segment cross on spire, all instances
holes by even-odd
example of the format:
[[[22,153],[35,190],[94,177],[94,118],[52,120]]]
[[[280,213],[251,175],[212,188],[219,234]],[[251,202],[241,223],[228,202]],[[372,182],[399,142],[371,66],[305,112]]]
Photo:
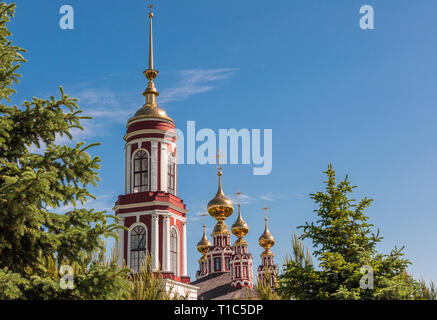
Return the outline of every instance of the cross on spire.
[[[239,189],[238,192],[234,193],[238,196],[238,204],[240,207],[241,195],[245,193],[242,193]]]
[[[153,13],[152,12],[152,8],[155,6],[151,3],[150,2],[149,6],[146,7],[149,9],[149,14]]]
[[[205,217],[207,216],[206,213],[202,213],[201,215],[203,218],[203,224],[205,227]]]
[[[220,154],[220,149],[218,149],[216,156],[218,164],[217,170],[218,169],[220,172],[222,168],[221,166],[220,159],[221,158],[225,156],[222,154]]]
[[[271,209],[270,208],[265,206],[265,207],[261,209],[265,210],[265,221],[267,221],[267,210]]]

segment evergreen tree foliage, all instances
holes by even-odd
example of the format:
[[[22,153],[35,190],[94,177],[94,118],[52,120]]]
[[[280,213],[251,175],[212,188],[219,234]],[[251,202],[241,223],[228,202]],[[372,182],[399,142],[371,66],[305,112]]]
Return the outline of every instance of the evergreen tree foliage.
[[[315,211],[318,217],[317,221],[300,226],[303,230],[303,234],[299,239],[295,236],[293,240],[293,247],[294,257],[287,257],[283,270],[278,280],[278,292],[286,299],[420,299],[426,295],[420,287],[420,283],[412,278],[407,272],[407,267],[411,262],[403,257],[402,249],[395,248],[388,254],[378,253],[376,246],[382,239],[378,230],[375,234],[372,230],[373,225],[368,222],[368,218],[364,213],[371,203],[372,199],[364,198],[358,202],[349,197],[355,187],[348,181],[348,177],[337,183],[334,169],[330,164],[326,172],[327,178],[325,191],[315,193],[310,195],[318,207]],[[314,249],[313,255],[319,263],[317,268],[313,263],[308,252],[304,253],[304,248],[300,240],[311,239]],[[368,279],[372,275],[366,273],[372,269],[374,274],[373,289]]]
[[[25,60],[23,56],[24,50],[12,44],[7,24],[14,17],[15,5],[1,2],[0,7],[0,276],[0,299],[102,299],[122,297],[126,284],[125,279],[129,269],[119,269],[114,261],[105,261],[104,238],[116,237],[117,219],[102,212],[78,207],[94,196],[87,190],[87,186],[94,185],[99,181],[98,172],[100,159],[89,155],[87,150],[97,144],[78,143],[73,147],[56,143],[56,138],[65,135],[71,139],[71,129],[76,128],[82,129],[81,121],[88,118],[81,115],[77,100],[66,95],[61,87],[59,100],[52,97],[47,100],[37,98],[24,102],[23,107],[9,106],[11,96],[15,93],[14,86],[20,77],[17,71]],[[59,269],[66,264],[71,265],[74,270],[74,289],[61,289]],[[30,146],[45,147],[41,154],[31,152]],[[64,206],[72,209],[62,214],[58,213]]]

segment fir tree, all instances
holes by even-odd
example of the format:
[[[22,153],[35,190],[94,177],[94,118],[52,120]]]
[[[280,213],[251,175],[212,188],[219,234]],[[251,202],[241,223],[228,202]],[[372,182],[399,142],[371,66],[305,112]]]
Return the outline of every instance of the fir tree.
[[[82,116],[76,99],[68,97],[61,87],[59,100],[52,97],[47,100],[37,98],[24,102],[23,107],[9,106],[11,96],[16,92],[13,87],[20,77],[17,72],[24,59],[24,50],[12,44],[7,24],[14,15],[15,5],[0,2],[0,212],[0,299],[91,299],[122,298],[125,294],[127,269],[118,269],[114,259],[106,260],[103,238],[116,237],[117,220],[103,212],[78,207],[94,196],[88,191],[87,186],[97,184],[100,158],[90,156],[87,150],[97,144],[78,143],[73,147],[56,143],[56,138],[65,135],[71,139],[71,129],[76,128],[82,129],[81,121],[89,118]],[[59,269],[65,263],[74,268],[74,289],[61,289]],[[41,154],[29,152],[31,146],[46,147]],[[73,208],[62,214],[57,213],[64,205]]]
[[[293,243],[294,257],[288,257],[284,265],[283,274],[279,276],[278,291],[287,299],[411,299],[422,298],[428,294],[420,288],[420,283],[412,278],[407,272],[407,267],[411,262],[403,257],[402,249],[395,248],[387,255],[378,252],[376,246],[382,239],[378,230],[375,234],[372,230],[373,225],[368,222],[368,218],[364,213],[365,209],[371,204],[372,200],[364,197],[358,204],[350,195],[355,187],[350,184],[348,177],[336,184],[335,172],[330,165],[326,172],[327,178],[325,191],[309,195],[319,207],[315,210],[319,220],[299,227],[303,229],[303,233],[300,239],[295,238]],[[319,264],[317,269],[314,265],[308,253],[304,253],[303,245],[299,242],[304,239],[311,239],[314,249],[313,253]],[[365,275],[369,270],[373,270],[373,287],[370,279],[372,274]]]

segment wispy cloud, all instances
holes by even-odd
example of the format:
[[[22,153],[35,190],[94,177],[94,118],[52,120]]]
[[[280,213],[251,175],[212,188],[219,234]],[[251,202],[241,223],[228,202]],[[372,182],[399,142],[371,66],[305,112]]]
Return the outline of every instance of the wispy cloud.
[[[268,201],[273,201],[282,200],[286,198],[286,196],[285,194],[269,192],[269,193],[264,194],[259,197],[261,200]]]
[[[250,204],[256,201],[257,200],[256,198],[246,194],[242,194],[240,195],[241,199],[240,203],[244,205],[246,204]],[[230,197],[234,204],[238,204],[238,196],[234,194]]]
[[[87,88],[74,93],[74,95],[79,101],[79,105],[84,109],[84,114],[93,117],[93,119],[99,120],[104,119],[113,123],[124,123],[128,119],[132,112],[140,107],[142,98],[133,94],[123,93],[116,93],[107,89],[93,88]]]
[[[216,87],[213,82],[226,79],[232,76],[238,69],[232,68],[219,68],[215,69],[196,69],[179,71],[180,81],[174,86],[163,90],[159,100],[159,102],[164,103],[172,101],[179,101],[187,99],[191,96],[212,90]]]

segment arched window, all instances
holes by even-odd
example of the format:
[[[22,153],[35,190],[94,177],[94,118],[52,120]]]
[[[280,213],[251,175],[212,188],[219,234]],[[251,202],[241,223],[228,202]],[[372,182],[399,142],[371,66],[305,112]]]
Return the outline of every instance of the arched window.
[[[168,189],[168,193],[175,194],[175,175],[176,165],[175,161],[174,156],[173,154],[170,154],[168,158],[168,181],[167,185]]]
[[[170,232],[170,263],[171,271],[174,275],[178,275],[178,264],[177,266],[178,258],[178,253],[177,242],[178,244],[177,233],[176,231],[173,227]]]
[[[149,159],[148,155],[144,150],[140,150],[135,154],[134,161],[134,185],[133,192],[135,193],[140,192],[144,192],[149,190]]]
[[[146,255],[147,236],[145,226],[137,225],[132,229],[130,237],[130,267],[135,273],[140,271],[141,264]]]

